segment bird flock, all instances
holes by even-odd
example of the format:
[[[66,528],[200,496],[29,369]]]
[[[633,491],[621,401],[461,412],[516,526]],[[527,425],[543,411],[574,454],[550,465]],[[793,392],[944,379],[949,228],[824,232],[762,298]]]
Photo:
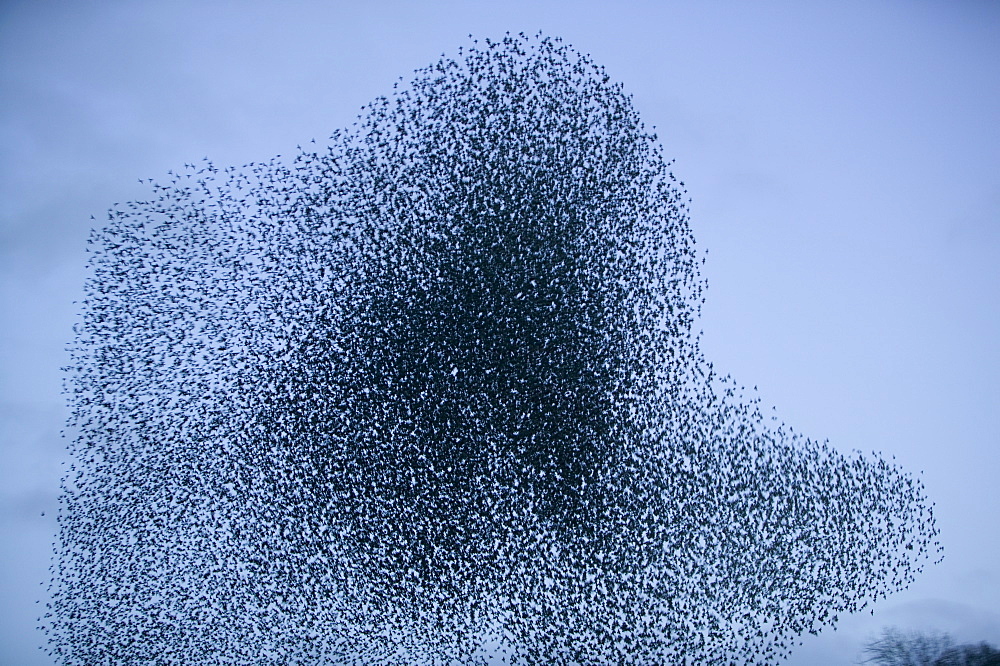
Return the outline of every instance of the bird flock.
[[[90,272],[67,375],[71,465],[64,481],[48,611],[42,620],[50,654],[63,664],[763,664],[781,661],[801,639],[905,586],[940,549],[931,506],[919,481],[876,455],[842,454],[781,424],[703,358],[695,329],[705,288],[688,216],[687,193],[619,83],[560,39],[509,34],[497,41],[475,40],[363,108],[356,124],[288,158],[220,170],[206,160],[153,187],[150,199],[116,206],[90,240]]]

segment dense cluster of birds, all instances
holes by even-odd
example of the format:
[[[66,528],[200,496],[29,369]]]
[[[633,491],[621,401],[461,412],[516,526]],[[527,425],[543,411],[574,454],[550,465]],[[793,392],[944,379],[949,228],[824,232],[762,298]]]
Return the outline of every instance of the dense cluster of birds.
[[[908,584],[937,548],[933,514],[919,481],[875,455],[844,454],[782,426],[702,357],[695,327],[705,287],[688,219],[686,192],[620,86],[586,57],[554,38],[509,35],[498,41],[476,41],[375,101],[324,150],[301,149],[294,158],[219,170],[207,161],[155,186],[150,200],[115,207],[91,239],[91,275],[69,367],[73,465],[65,481],[46,630],[52,655],[65,664],[625,664],[772,663],[787,655],[797,640]]]

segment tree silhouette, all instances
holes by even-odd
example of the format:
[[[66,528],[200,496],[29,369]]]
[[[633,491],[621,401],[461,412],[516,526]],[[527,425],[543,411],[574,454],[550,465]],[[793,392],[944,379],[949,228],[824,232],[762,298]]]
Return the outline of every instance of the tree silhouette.
[[[956,645],[949,635],[941,633],[911,632],[907,633],[894,627],[884,629],[881,636],[868,642],[864,650],[867,657],[862,663],[871,663],[877,666],[1000,666],[1000,651],[985,642],[975,645],[970,644]]]
[[[74,472],[65,479],[60,541],[46,626],[53,654],[65,662],[246,663],[635,663],[772,662],[787,654],[799,633],[814,631],[910,582],[936,545],[933,518],[919,482],[875,456],[845,455],[764,419],[757,403],[703,359],[693,329],[704,293],[683,188],[618,83],[559,39],[508,36],[460,50],[368,106],[353,128],[333,134],[329,149],[220,171],[207,162],[155,187],[153,199],[112,210],[107,225],[92,236],[91,276],[70,370]]]

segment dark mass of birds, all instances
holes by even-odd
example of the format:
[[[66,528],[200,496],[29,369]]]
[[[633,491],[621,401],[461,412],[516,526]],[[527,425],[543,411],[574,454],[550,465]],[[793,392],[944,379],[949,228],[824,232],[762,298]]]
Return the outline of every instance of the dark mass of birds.
[[[788,655],[799,639],[905,586],[939,550],[932,510],[919,481],[876,455],[846,454],[791,431],[703,358],[695,329],[705,287],[688,218],[686,192],[620,85],[562,40],[519,35],[471,43],[375,101],[324,150],[301,149],[294,158],[219,170],[207,161],[154,186],[151,200],[117,206],[91,238],[91,271],[67,380],[74,413],[48,614],[42,619],[51,654],[63,664],[642,664],[773,663]]]

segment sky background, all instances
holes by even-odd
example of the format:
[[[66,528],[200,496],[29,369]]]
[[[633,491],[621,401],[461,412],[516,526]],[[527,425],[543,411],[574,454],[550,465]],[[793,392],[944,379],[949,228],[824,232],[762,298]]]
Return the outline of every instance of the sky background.
[[[101,221],[111,204],[147,197],[139,178],[168,179],[166,172],[209,156],[219,167],[262,161],[351,124],[364,104],[475,36],[498,38],[508,31],[561,36],[625,85],[646,124],[652,124],[692,198],[692,223],[710,284],[701,322],[704,352],[717,369],[758,390],[762,401],[796,430],[842,450],[878,450],[921,477],[935,506],[946,556],[905,591],[815,637],[808,635],[788,663],[798,666],[854,664],[865,640],[888,626],[949,631],[960,641],[1000,641],[1000,138],[1000,3],[956,0],[948,2],[497,2],[62,2],[0,1],[0,664],[49,664],[35,620],[43,612],[66,443],[58,434],[66,417],[60,375],[82,291],[91,214]]]

